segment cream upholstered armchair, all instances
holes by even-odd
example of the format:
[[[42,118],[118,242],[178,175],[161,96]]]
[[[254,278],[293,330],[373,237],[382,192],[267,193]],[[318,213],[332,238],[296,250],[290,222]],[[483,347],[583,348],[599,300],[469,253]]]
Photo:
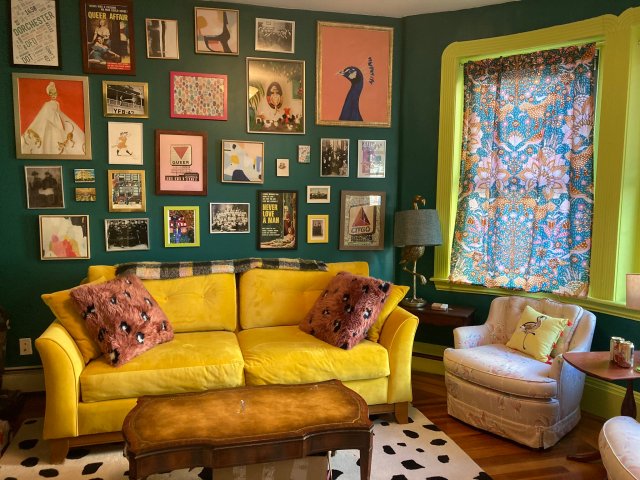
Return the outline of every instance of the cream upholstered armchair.
[[[483,325],[460,327],[454,330],[454,348],[445,349],[444,360],[448,413],[469,424],[534,448],[548,448],[557,442],[580,421],[580,406],[585,376],[563,360],[562,353],[569,351],[590,351],[596,316],[578,306],[565,304],[545,299],[535,299],[513,296],[496,298],[492,301],[487,320]],[[569,319],[570,325],[564,331],[551,354],[552,364],[542,362],[505,345],[514,333],[523,311],[527,305],[545,315]]]
[[[599,436],[599,449],[604,467],[610,480],[635,480],[640,479],[640,453],[638,453],[638,447],[640,440],[640,424],[634,418],[623,416],[616,416],[606,421],[601,430]]]

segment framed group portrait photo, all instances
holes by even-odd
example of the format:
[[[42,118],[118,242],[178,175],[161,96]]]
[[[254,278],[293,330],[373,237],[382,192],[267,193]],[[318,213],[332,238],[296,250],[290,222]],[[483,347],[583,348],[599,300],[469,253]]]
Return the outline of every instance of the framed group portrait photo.
[[[14,113],[14,125],[16,145],[16,159],[27,159],[91,160],[91,136],[89,102],[89,84],[86,76],[53,75],[22,73],[12,72]]]
[[[339,250],[384,250],[384,224],[386,200],[386,193],[382,191],[354,191],[342,190],[341,195],[340,220],[340,233]]]
[[[255,51],[265,51],[281,53],[294,53],[295,49],[295,21],[260,18],[256,18],[255,37]]]
[[[214,234],[221,233],[250,233],[250,203],[224,203],[212,202],[210,205],[210,233]]]
[[[116,252],[130,250],[149,250],[149,218],[131,218],[119,219],[105,219],[105,243],[107,252]]]
[[[319,21],[317,25],[316,71],[316,124],[362,127],[391,127],[393,51],[393,27],[338,23]]]
[[[12,65],[16,67],[34,67],[61,68],[60,48],[59,0],[10,0],[10,15],[11,35]]]
[[[81,43],[83,71],[87,73],[131,75],[136,74],[135,62],[133,2],[129,0],[80,0]]]

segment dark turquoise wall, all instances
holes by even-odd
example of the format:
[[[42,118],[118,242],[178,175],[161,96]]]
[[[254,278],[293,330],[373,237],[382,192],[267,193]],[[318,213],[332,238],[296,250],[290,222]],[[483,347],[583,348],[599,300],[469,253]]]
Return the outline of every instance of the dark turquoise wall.
[[[499,5],[455,12],[407,17],[403,21],[404,32],[401,149],[400,188],[398,202],[399,208],[410,207],[412,196],[417,193],[424,195],[432,208],[435,204],[436,190],[440,80],[440,64],[443,51],[450,43],[513,34],[581,20],[607,14],[619,14],[628,8],[640,5],[640,1],[578,0],[525,0]],[[620,335],[640,344],[640,330],[638,322],[597,313],[597,322],[593,349],[608,349],[609,337]],[[417,288],[422,296],[430,300],[444,303],[469,305],[476,308],[476,323],[484,322],[493,296],[438,292],[430,285]],[[425,342],[446,345],[452,345],[451,330],[420,327],[416,339]],[[432,255],[424,255],[419,268],[421,272],[433,274]],[[407,281],[406,276],[398,272],[399,281]]]
[[[11,72],[82,75],[78,0],[60,0],[60,22],[63,70],[11,68],[9,64],[7,2],[2,2],[3,20],[0,24],[0,89],[1,93],[0,128],[0,202],[5,235],[0,235],[0,303],[8,312],[12,322],[7,345],[7,367],[39,365],[38,356],[18,356],[18,339],[24,337],[36,338],[53,319],[39,294],[65,289],[77,284],[85,275],[89,264],[111,264],[141,260],[200,260],[238,258],[254,256],[315,258],[326,261],[364,260],[369,262],[372,275],[393,279],[394,269],[392,239],[393,213],[396,209],[399,156],[399,134],[402,43],[401,20],[377,17],[343,15],[295,10],[272,9],[222,3],[161,0],[134,2],[134,20],[137,72],[135,76],[89,75],[93,160],[87,161],[20,160],[15,157]],[[346,128],[315,125],[315,60],[316,24],[319,20],[395,27],[392,128]],[[306,60],[306,135],[263,135],[246,133],[245,106],[245,60],[247,56]],[[208,197],[155,195],[154,129],[207,131],[208,137]],[[108,120],[142,122],[144,126],[144,166],[147,190],[147,213],[108,213],[107,182],[107,124]],[[381,190],[387,193],[385,251],[338,251],[340,190]],[[210,121],[169,118],[169,72],[173,71],[224,73],[229,79],[228,121]],[[257,251],[255,233],[256,191],[260,189],[293,189],[299,192],[298,250]],[[91,260],[40,261],[39,254],[38,214],[89,214],[90,220]],[[198,55],[194,53],[194,10],[195,6],[235,8],[240,11],[240,56]],[[221,184],[220,179],[220,139],[265,141],[266,176],[264,185]],[[150,111],[149,119],[107,119],[102,114],[101,87],[103,79],[148,82]],[[62,165],[66,208],[59,210],[26,210],[24,165]],[[163,248],[162,216],[164,205],[199,205],[201,218],[201,246],[197,248]],[[104,218],[149,217],[151,250],[142,252],[105,252]],[[151,60],[146,58],[144,17],[177,19],[179,23],[180,60]],[[255,17],[292,20],[296,22],[295,55],[254,51]],[[251,202],[251,234],[213,235],[208,233],[209,203],[213,202]],[[351,140],[349,178],[320,178],[319,151],[321,138],[347,138]],[[385,139],[387,143],[386,179],[356,179],[357,139]],[[95,168],[96,175],[97,203],[74,202],[73,168]],[[330,214],[330,242],[326,244],[306,244],[306,214]],[[305,203],[306,185],[331,185],[331,205]],[[290,177],[275,177],[275,158],[290,158]],[[311,144],[311,164],[297,164],[298,144]]]

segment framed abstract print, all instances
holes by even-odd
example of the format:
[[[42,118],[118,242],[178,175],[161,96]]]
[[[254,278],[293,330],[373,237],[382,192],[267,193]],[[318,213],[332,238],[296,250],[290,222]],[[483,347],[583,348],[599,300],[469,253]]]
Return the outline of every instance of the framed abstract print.
[[[260,184],[264,183],[264,142],[243,141],[231,140],[222,140],[222,166],[221,170],[222,176],[221,181],[224,183],[251,183]]]
[[[59,0],[10,0],[10,19],[11,31],[12,65],[16,67],[34,67],[61,68],[60,53]]]
[[[143,123],[121,122],[108,122],[108,164],[122,164],[143,165]]]
[[[329,215],[307,215],[307,243],[328,243],[329,233]]]
[[[133,3],[131,0],[80,0],[80,11],[82,59],[84,73],[135,75],[135,57]]]
[[[256,18],[255,37],[255,51],[265,51],[283,53],[294,53],[295,47],[295,21],[280,20],[261,18]]]
[[[121,219],[117,219],[105,219],[105,243],[107,252],[116,252],[130,250],[149,250],[149,218],[131,218]]]
[[[210,203],[210,233],[250,233],[250,203]]]
[[[155,130],[155,139],[156,181],[156,195],[207,195],[207,136],[205,132],[160,130]]]
[[[164,247],[195,247],[200,245],[199,206],[164,206]]]
[[[175,118],[184,118],[210,120],[227,120],[227,75],[202,73],[170,72],[170,117]]]
[[[385,215],[386,193],[382,191],[348,191],[344,190],[341,192],[340,229],[339,250],[384,250],[384,221]]]
[[[39,215],[40,243],[40,256],[41,260],[81,260],[90,258],[89,215]]]
[[[148,118],[148,84],[143,82],[102,81],[103,113],[105,117],[144,118]]]
[[[332,125],[366,127],[391,127],[393,36],[393,28],[387,27],[326,22],[318,21],[317,26],[316,71],[316,124],[321,125]]]
[[[321,150],[320,173],[320,177],[349,177],[349,153],[350,139],[321,138]]]
[[[247,133],[305,134],[305,62],[298,60],[284,60],[248,57],[247,61]]]
[[[296,191],[279,190],[271,191],[262,190],[257,192],[258,217],[258,249],[297,249],[298,196]]]
[[[146,201],[145,170],[108,170],[109,202],[109,212],[146,212]]]
[[[13,72],[12,76],[13,88],[14,120],[16,147],[16,159],[27,159],[91,160],[91,137],[89,103],[89,84],[86,76],[76,76],[18,73]],[[57,128],[49,128],[53,124]]]
[[[239,51],[239,10],[198,7],[194,7],[195,33],[195,52],[206,54],[238,55]]]
[[[64,208],[64,203],[62,170],[62,166],[25,166],[25,175],[27,198],[27,209],[41,209]]]
[[[178,21],[169,19],[145,18],[146,36],[147,58],[168,60],[179,59],[178,26]]]
[[[386,156],[386,140],[358,140],[358,163],[357,174],[358,178],[385,178]]]

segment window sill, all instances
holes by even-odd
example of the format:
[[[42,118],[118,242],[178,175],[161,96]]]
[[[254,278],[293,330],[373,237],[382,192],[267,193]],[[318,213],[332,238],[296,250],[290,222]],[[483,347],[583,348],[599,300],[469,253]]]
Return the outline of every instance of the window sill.
[[[623,304],[611,301],[588,297],[584,298],[567,297],[544,293],[532,293],[521,291],[497,288],[488,288],[480,286],[459,284],[452,283],[447,279],[431,278],[437,290],[475,294],[502,296],[516,295],[525,297],[536,298],[549,298],[564,303],[570,303],[579,305],[590,311],[602,313],[633,320],[640,320],[640,310],[636,310],[628,308]]]

